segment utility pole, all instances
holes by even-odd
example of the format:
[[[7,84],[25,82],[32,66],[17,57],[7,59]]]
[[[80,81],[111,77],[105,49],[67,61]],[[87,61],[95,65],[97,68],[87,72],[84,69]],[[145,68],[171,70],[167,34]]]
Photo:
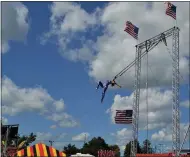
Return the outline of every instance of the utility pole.
[[[54,141],[50,140],[49,141],[50,145],[53,146]]]
[[[7,127],[5,141],[5,145],[3,153],[4,156],[7,157],[7,151],[6,153],[7,149],[7,146],[9,138],[9,133],[10,129],[9,131],[10,127]]]
[[[60,135],[55,136],[54,141],[53,140],[49,140],[50,145],[53,146],[53,144],[55,141],[55,139],[60,138],[58,137],[62,134],[58,134]],[[52,137],[51,139],[53,139]]]
[[[85,133],[84,140],[84,145],[86,142],[86,135]]]

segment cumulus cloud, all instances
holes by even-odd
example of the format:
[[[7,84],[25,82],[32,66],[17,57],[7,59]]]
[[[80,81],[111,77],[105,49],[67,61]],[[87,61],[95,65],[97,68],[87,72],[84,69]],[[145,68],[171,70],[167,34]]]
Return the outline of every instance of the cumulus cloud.
[[[48,39],[52,39],[50,38],[56,36],[57,38],[56,42],[58,43],[60,53],[65,57],[70,60],[75,61],[80,60],[85,61],[92,60],[93,56],[93,54],[91,54],[91,46],[90,41],[89,39],[89,43],[84,45],[80,48],[70,48],[71,42],[71,41],[75,41],[77,46],[79,42],[84,41],[84,37],[80,35],[81,32],[85,32],[89,29],[95,24],[97,23],[97,21],[96,17],[97,11],[94,12],[90,14],[88,13],[83,9],[81,7],[79,3],[67,2],[53,2],[53,3],[50,8],[51,13],[50,22],[50,26],[51,28],[49,32],[44,33],[43,37],[41,39],[42,44],[46,43]]]
[[[150,130],[155,129],[166,127],[170,122],[171,124],[172,116],[172,111],[171,113],[172,107],[172,92],[169,90],[161,91],[163,90],[156,88],[158,89],[149,89],[148,92],[148,105],[149,103],[148,112],[149,122],[148,126]],[[115,95],[113,105],[105,112],[110,113],[112,123],[114,123],[114,119],[116,112],[116,110],[119,110],[132,109],[133,101],[133,94],[135,93],[132,93],[128,96],[122,97],[119,95]],[[139,114],[139,125],[140,129],[145,129],[147,125],[147,119],[146,121],[147,115],[147,111],[146,94],[146,90],[141,89],[141,93],[140,95]]]
[[[63,113],[64,106],[64,102],[62,99],[58,100],[53,99],[46,89],[43,88],[38,86],[39,87],[29,88],[22,88],[16,85],[12,80],[5,76],[4,76],[2,80],[2,113],[6,115],[14,116],[22,112],[27,112],[34,111],[45,116],[47,118],[54,121],[59,122],[59,126],[64,127],[73,127],[77,125],[77,123],[72,116],[64,112]],[[55,111],[51,109],[55,107]]]
[[[49,140],[52,138],[52,134],[48,132],[47,133],[45,132],[37,132],[36,135],[37,136],[36,140],[40,141],[44,141]]]
[[[1,49],[2,53],[6,53],[10,48],[9,41],[15,41],[22,42],[26,40],[27,34],[29,29],[28,16],[28,11],[27,7],[23,4],[19,2],[4,2],[0,5],[2,5],[2,23],[1,27],[2,31],[2,42]]]
[[[56,129],[58,127],[55,125],[51,125],[50,128],[52,129]]]
[[[89,133],[85,132],[84,132],[80,134],[72,137],[72,140],[75,141],[83,141],[87,139],[90,135]]]
[[[163,2],[152,2],[151,7],[154,6],[151,10],[146,8],[147,2],[110,2],[103,9],[98,8],[94,11],[89,13],[82,9],[78,3],[66,3],[60,2],[58,3],[53,3],[51,10],[52,15],[50,19],[50,23],[52,26],[51,32],[59,32],[55,35],[60,47],[60,45],[66,56],[72,60],[76,60],[87,61],[89,66],[89,76],[96,80],[110,79],[132,61],[135,59],[135,49],[136,41],[129,35],[124,32],[125,22],[129,20],[140,28],[139,34],[140,42],[156,35],[170,28],[175,24],[171,17],[165,15],[165,7]],[[149,65],[151,66],[152,72],[149,71],[149,86],[171,85],[172,65],[170,56],[166,48],[162,42],[159,46],[149,53]],[[177,13],[178,25],[180,28],[180,73],[185,79],[188,75],[188,59],[184,57],[189,55],[189,7],[188,2],[173,2],[177,7]],[[76,31],[83,31],[83,34],[90,25],[95,29],[97,25],[101,26],[103,34],[95,36],[95,40],[90,38],[84,39],[80,36],[77,37]],[[134,70],[133,68],[120,78],[119,81],[123,87],[132,88],[134,77]],[[73,34],[74,31],[76,39],[82,39],[82,46],[72,46],[72,48],[67,47]],[[144,81],[146,77],[145,72],[146,65],[144,58],[142,61],[142,87],[146,86],[145,85]],[[68,28],[72,32],[69,38],[63,33],[68,32]],[[170,51],[171,49],[171,39],[167,40]],[[72,19],[80,16],[80,20],[75,20],[75,26]],[[54,22],[57,16],[59,18],[59,22]],[[79,57],[85,52],[85,57]],[[159,78],[159,82],[155,82],[156,78]],[[92,44],[87,44],[90,39]],[[83,50],[84,47],[88,47],[88,49]],[[83,17],[81,13],[85,13]],[[60,17],[64,15],[64,19]],[[89,16],[91,20],[88,19]]]
[[[74,120],[72,116],[66,113],[54,113],[50,115],[47,117],[47,118],[56,122],[58,122],[58,125],[61,127],[74,127],[79,125],[79,121],[78,123],[75,119]]]
[[[164,145],[165,146],[164,151],[171,151],[171,145],[167,145],[172,142],[172,126],[173,125],[169,124],[167,126],[160,129],[155,132],[151,135],[151,139],[153,143],[155,142],[157,143],[162,142]],[[112,133],[112,137],[113,135],[116,139],[116,144],[120,147],[121,151],[124,151],[126,144],[130,142],[132,139],[132,130],[127,128],[122,128],[124,129],[119,130],[115,133]],[[180,126],[180,140],[183,141],[188,128],[189,124],[185,123],[181,123]],[[186,137],[185,144],[188,144],[190,138],[189,135]]]
[[[155,141],[170,142],[172,141],[172,126],[171,124],[167,126],[168,127],[163,128],[160,130],[152,134],[151,139]],[[180,126],[180,140],[183,141],[188,128],[189,124],[187,124],[181,123]],[[190,138],[190,136],[187,136],[186,141],[184,142],[188,142]]]
[[[42,141],[55,140],[56,141],[58,139],[63,139],[66,135],[66,133],[61,133],[55,136],[53,135],[49,132],[37,132],[36,135],[37,135],[37,139],[38,141]]]
[[[182,106],[188,108],[190,107],[190,103],[188,99],[187,101],[182,102],[181,105]]]
[[[130,129],[124,128],[122,129],[115,132],[117,133],[112,133],[111,135],[115,137],[116,141],[116,143],[120,148],[121,151],[124,151],[126,144],[130,142],[132,139],[132,130]]]
[[[1,123],[5,125],[8,124],[8,119],[4,117],[1,117]]]

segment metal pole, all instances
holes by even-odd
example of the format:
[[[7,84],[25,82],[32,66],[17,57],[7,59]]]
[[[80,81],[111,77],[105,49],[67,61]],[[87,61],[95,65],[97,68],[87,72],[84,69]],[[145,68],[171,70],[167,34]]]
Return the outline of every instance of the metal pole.
[[[86,142],[86,133],[84,139],[84,145]]]
[[[8,139],[9,133],[9,129],[10,129],[8,125],[7,129],[5,141],[5,145],[4,150],[3,152],[5,153],[3,153],[5,157],[7,157],[7,152],[6,154],[7,150],[7,145],[8,141],[9,137]]]
[[[149,153],[148,142],[148,138],[149,140],[148,135],[148,52],[147,55],[147,66],[146,64],[147,68],[146,71],[147,69],[146,83],[146,97],[147,111],[147,155]]]

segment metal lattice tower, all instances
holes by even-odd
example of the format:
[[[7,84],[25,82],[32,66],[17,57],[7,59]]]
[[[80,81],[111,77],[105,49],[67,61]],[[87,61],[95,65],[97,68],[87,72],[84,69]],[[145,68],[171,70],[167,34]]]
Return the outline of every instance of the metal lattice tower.
[[[134,87],[135,91],[134,92],[133,109],[133,141],[131,143],[131,157],[132,157],[136,156],[137,150],[138,133],[138,123],[139,111],[139,107],[140,91],[140,82],[141,66],[141,48],[140,50],[138,46],[136,46],[136,52],[135,69],[135,78]]]
[[[175,149],[175,157],[179,157],[178,153],[180,149],[180,130],[179,99],[179,75],[180,77],[179,70],[179,28],[177,27],[173,27],[166,31],[137,45],[136,46],[135,68],[135,76],[134,89],[133,110],[133,124],[132,122],[133,128],[133,139],[131,142],[131,157],[136,157],[137,150],[138,132],[139,109],[140,91],[140,86],[141,66],[141,58],[144,56],[161,42],[163,41],[166,46],[167,46],[166,38],[173,36],[172,45],[172,88],[173,98],[172,119],[172,126],[173,130],[172,137],[173,144],[172,146],[173,152]],[[131,66],[129,66],[128,70]]]
[[[172,109],[172,139],[173,143],[172,146],[172,150],[175,155],[175,157],[179,157],[180,145],[180,125],[179,100],[179,84],[180,86],[179,80],[180,82],[179,78],[180,74],[179,73],[179,29],[177,28],[175,28],[174,32],[173,30],[172,47],[172,92],[173,96]]]

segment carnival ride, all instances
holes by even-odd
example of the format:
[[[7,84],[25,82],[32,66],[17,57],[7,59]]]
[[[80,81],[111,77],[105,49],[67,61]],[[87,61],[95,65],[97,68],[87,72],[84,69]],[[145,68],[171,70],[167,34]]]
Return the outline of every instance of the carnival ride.
[[[139,117],[139,109],[140,91],[140,87],[141,81],[140,83],[141,73],[141,60],[146,54],[147,58],[147,66],[146,64],[147,70],[146,88],[147,94],[146,98],[147,108],[147,134],[148,134],[148,53],[158,45],[163,42],[166,48],[172,59],[172,114],[172,155],[176,157],[180,157],[180,151],[183,146],[183,143],[180,149],[180,117],[179,98],[180,90],[179,92],[180,82],[180,77],[184,78],[180,75],[179,66],[179,33],[180,29],[176,26],[173,27],[151,38],[146,40],[141,43],[136,45],[136,53],[135,60],[128,65],[117,74],[114,78],[114,80],[121,76],[126,72],[132,67],[135,66],[135,77],[134,88],[133,111],[132,119],[133,133],[133,139],[131,143],[131,157],[136,157],[137,155],[138,128],[139,124],[138,125]],[[126,25],[130,23],[130,25],[133,25],[127,33],[134,37],[136,40],[138,36],[138,32],[137,30],[135,35],[134,36],[135,30],[135,25],[128,21],[127,20]],[[169,49],[166,39],[170,37],[172,37],[172,50]],[[166,10],[166,14],[172,17],[176,20],[176,15],[174,16],[171,12],[173,11],[169,10],[172,11],[168,14]],[[168,3],[168,8],[171,9],[171,3]],[[175,12],[176,14],[176,10],[175,8]],[[133,34],[131,33],[133,30]],[[147,135],[147,139],[148,139],[148,135]],[[188,131],[186,132],[189,132],[189,128]]]

